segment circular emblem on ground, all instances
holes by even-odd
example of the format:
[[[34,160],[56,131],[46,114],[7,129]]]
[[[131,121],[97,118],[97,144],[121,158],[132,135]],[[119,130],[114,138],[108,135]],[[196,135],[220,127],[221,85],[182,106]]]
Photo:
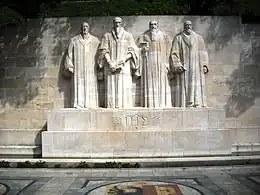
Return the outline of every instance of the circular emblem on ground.
[[[6,186],[0,183],[0,194],[4,194],[8,191],[7,190]]]
[[[189,187],[182,184],[168,183],[164,182],[142,181],[138,181],[136,182],[127,182],[121,183],[111,184],[97,188],[88,193],[90,195],[201,195],[201,193],[195,189]]]

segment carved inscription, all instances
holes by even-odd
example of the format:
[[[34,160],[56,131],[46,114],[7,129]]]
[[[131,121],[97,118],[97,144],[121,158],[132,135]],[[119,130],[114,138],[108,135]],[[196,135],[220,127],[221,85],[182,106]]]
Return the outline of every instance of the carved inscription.
[[[112,123],[115,124],[121,124],[121,118],[119,117],[112,117]]]
[[[147,125],[147,119],[145,117],[137,115],[129,115],[125,116],[125,125],[127,126],[131,126],[135,127]]]
[[[148,121],[146,117],[138,115],[134,114],[136,115],[127,115],[123,117],[113,117],[112,120],[113,124],[117,125],[121,125],[129,128],[136,128],[141,127],[147,125],[148,125]]]

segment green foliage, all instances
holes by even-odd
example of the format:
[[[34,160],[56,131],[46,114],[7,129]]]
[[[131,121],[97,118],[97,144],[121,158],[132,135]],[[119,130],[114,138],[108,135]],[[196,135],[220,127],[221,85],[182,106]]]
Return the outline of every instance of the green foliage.
[[[92,16],[109,16],[132,15],[245,15],[253,17],[256,16],[260,16],[260,0],[202,0],[129,0],[99,0],[79,3],[72,0],[68,1],[54,0],[38,0],[40,1],[30,0],[25,1],[17,0],[10,1],[8,0],[3,0],[0,4],[0,28],[8,24],[16,25],[25,22],[28,18],[43,17],[74,17],[81,16],[85,17]]]
[[[55,163],[54,168],[62,168],[61,164],[56,164]]]
[[[122,166],[122,168],[140,168],[140,164],[137,163],[133,164],[127,163],[123,163]]]
[[[88,164],[84,161],[83,161],[79,163],[75,168],[89,168]]]
[[[104,163],[94,163],[94,167],[92,168],[138,168],[141,166],[137,163],[133,164],[128,163],[112,162],[108,162]]]
[[[4,161],[5,160],[1,161],[0,162],[0,168],[9,168],[10,166],[10,162]]]
[[[33,168],[33,164],[31,162],[27,161],[23,162],[18,162],[17,164],[17,168]]]
[[[140,168],[140,164],[136,163],[133,164],[129,163],[111,162],[107,162],[105,163],[94,163],[94,166],[92,167],[91,168]],[[22,162],[18,162],[16,166],[18,168],[48,168],[48,166],[46,162],[41,160],[34,163],[29,161]],[[78,165],[74,166],[70,166],[67,168],[90,168],[87,162],[83,161],[78,164]],[[0,168],[9,168],[10,166],[10,162],[4,161],[0,161]],[[55,163],[54,168],[63,168],[61,164],[56,164]]]
[[[35,163],[33,166],[35,166],[32,168],[47,168],[47,165],[45,161],[38,161],[36,162]]]
[[[24,162],[18,162],[17,164],[17,168],[47,168],[47,165],[45,161],[38,161],[34,163],[28,162],[30,161],[26,161]]]
[[[51,12],[49,16],[55,17],[60,16],[108,16],[131,15],[160,15],[181,14],[187,14],[189,10],[189,6],[185,5],[181,5],[177,3],[177,1],[162,0],[158,1],[154,1],[151,3],[148,1],[141,1],[139,2],[135,0],[112,0],[108,2],[101,1],[93,2],[78,3],[68,4],[62,4]]]
[[[4,6],[0,8],[0,28],[7,26],[11,24],[12,25],[17,25],[23,23],[24,23],[24,19],[22,15],[14,10],[9,8],[10,7]]]

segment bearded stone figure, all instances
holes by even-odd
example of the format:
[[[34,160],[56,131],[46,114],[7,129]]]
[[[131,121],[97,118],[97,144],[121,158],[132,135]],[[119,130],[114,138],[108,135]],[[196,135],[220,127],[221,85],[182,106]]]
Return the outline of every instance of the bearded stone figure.
[[[71,77],[73,93],[72,98],[72,107],[77,108],[94,108],[98,107],[98,92],[97,88],[96,63],[95,57],[99,44],[99,40],[94,36],[89,33],[89,25],[87,22],[83,22],[81,26],[81,33],[71,39],[68,48],[64,66],[64,72],[68,77],[68,72]]]
[[[141,51],[140,73],[141,77],[141,106],[144,107],[159,108],[163,108],[172,107],[171,94],[170,81],[172,78],[172,74],[170,70],[169,62],[169,58],[171,46],[170,40],[167,34],[159,29],[157,21],[149,21],[149,29],[137,38],[137,45],[140,47]]]
[[[101,43],[99,50],[99,68],[104,69],[105,95],[105,104],[107,108],[133,108],[132,87],[132,73],[138,69],[138,56],[137,47],[134,40],[133,36],[122,27],[123,20],[119,17],[115,17],[113,21],[113,27],[111,31],[104,34]]]
[[[208,73],[208,54],[202,36],[198,34],[192,30],[192,22],[187,20],[184,24],[184,30],[175,37],[172,44],[171,53],[170,59],[172,64],[172,69],[175,74],[174,85],[174,106],[179,107],[207,107],[205,88],[205,74]]]

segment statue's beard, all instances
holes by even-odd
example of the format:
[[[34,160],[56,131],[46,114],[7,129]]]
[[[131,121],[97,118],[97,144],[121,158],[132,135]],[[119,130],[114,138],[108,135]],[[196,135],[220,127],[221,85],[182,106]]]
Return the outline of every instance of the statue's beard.
[[[151,29],[151,37],[152,41],[156,41],[158,36],[158,30],[156,29]]]
[[[118,36],[121,30],[121,27],[115,27],[115,33],[118,39]]]
[[[192,33],[192,29],[188,29],[185,31],[187,35],[193,34]]]

